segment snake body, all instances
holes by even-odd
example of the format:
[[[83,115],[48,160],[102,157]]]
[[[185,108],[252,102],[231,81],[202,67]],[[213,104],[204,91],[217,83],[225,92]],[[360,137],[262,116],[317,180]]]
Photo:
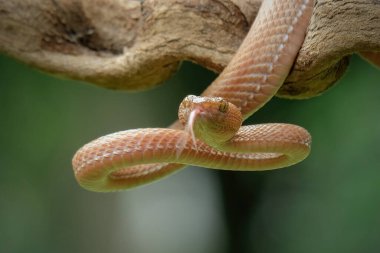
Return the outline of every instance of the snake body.
[[[126,130],[101,137],[87,144],[77,151],[73,159],[73,167],[76,178],[80,185],[87,189],[95,191],[111,191],[130,188],[150,182],[163,177],[189,164],[210,168],[234,170],[263,170],[279,168],[294,164],[302,160],[310,153],[311,138],[308,132],[301,127],[288,124],[265,124],[241,127],[233,137],[216,146],[197,138],[195,139],[185,131],[177,124],[173,124],[171,128],[151,128]],[[264,0],[256,19],[233,59],[214,82],[202,93],[202,97],[224,99],[235,106],[245,120],[272,98],[283,83],[291,68],[299,49],[302,45],[312,11],[313,0]],[[221,111],[224,113],[224,106]]]

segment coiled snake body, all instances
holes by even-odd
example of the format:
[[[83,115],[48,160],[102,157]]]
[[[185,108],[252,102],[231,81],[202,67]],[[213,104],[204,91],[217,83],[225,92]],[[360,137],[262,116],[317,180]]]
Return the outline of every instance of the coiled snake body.
[[[171,128],[159,128],[137,129],[118,132],[97,139],[79,149],[73,159],[73,166],[76,178],[84,188],[95,191],[110,191],[129,188],[150,182],[174,172],[188,164],[212,168],[234,170],[262,170],[280,168],[294,164],[304,159],[310,151],[311,137],[306,130],[298,126],[287,124],[265,124],[240,127],[241,120],[246,119],[273,97],[284,81],[302,44],[312,12],[313,0],[264,0],[257,17],[241,46],[229,64],[212,84],[203,92],[202,97],[189,96],[181,103],[179,117],[186,126],[186,131],[178,124],[173,124]]]

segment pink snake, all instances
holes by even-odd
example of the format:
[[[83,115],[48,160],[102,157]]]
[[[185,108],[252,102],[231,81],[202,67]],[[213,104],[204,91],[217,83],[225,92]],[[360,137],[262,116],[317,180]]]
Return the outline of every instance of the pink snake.
[[[298,126],[287,124],[265,124],[240,127],[238,131],[219,143],[209,143],[208,140],[219,140],[219,137],[202,137],[198,132],[206,128],[215,129],[213,125],[205,127],[200,123],[204,116],[217,114],[218,120],[227,125],[218,125],[217,128],[224,130],[230,127],[229,119],[234,116],[223,118],[231,111],[245,119],[249,117],[273,97],[284,81],[290,70],[303,41],[312,12],[313,0],[264,0],[257,17],[245,39],[230,63],[219,76],[202,94],[202,98],[187,97],[181,105],[179,115],[185,125],[191,128],[186,130],[176,122],[169,128],[151,128],[122,131],[101,137],[87,144],[77,151],[73,159],[73,167],[76,178],[80,185],[89,190],[96,191],[112,191],[126,189],[148,183],[168,175],[188,165],[193,165],[218,169],[251,171],[274,169],[289,166],[305,159],[310,152],[311,138],[306,130]],[[216,121],[214,117],[207,122]],[[194,109],[199,113],[195,116]]]

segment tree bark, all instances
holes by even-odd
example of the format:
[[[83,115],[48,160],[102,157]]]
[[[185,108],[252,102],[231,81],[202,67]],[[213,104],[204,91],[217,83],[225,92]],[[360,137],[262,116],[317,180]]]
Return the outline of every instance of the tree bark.
[[[260,6],[261,0],[102,0],[0,0],[0,51],[44,71],[76,79],[94,83],[101,86],[114,89],[139,90],[151,87],[168,79],[177,69],[181,61],[187,60],[195,62],[209,69],[219,72],[226,66],[247,32]],[[380,0],[316,0],[313,16],[303,45],[291,73],[277,95],[290,98],[308,98],[320,94],[334,84],[344,73],[348,65],[350,55],[356,52],[362,52],[376,60],[376,52],[380,52]]]

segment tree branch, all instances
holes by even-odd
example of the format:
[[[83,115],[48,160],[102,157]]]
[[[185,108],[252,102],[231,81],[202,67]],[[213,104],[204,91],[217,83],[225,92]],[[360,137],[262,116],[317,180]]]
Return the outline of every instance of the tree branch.
[[[171,76],[183,60],[190,60],[218,72],[226,66],[247,32],[258,10],[261,0],[125,0],[0,0],[0,51],[12,56],[30,65],[48,72],[94,83],[104,87],[116,89],[139,90],[150,87],[162,82]],[[371,0],[318,0],[316,4],[307,36],[293,69],[278,95],[293,98],[305,98],[315,96],[326,90],[342,76],[347,68],[349,56],[355,52],[380,52],[380,2]]]

